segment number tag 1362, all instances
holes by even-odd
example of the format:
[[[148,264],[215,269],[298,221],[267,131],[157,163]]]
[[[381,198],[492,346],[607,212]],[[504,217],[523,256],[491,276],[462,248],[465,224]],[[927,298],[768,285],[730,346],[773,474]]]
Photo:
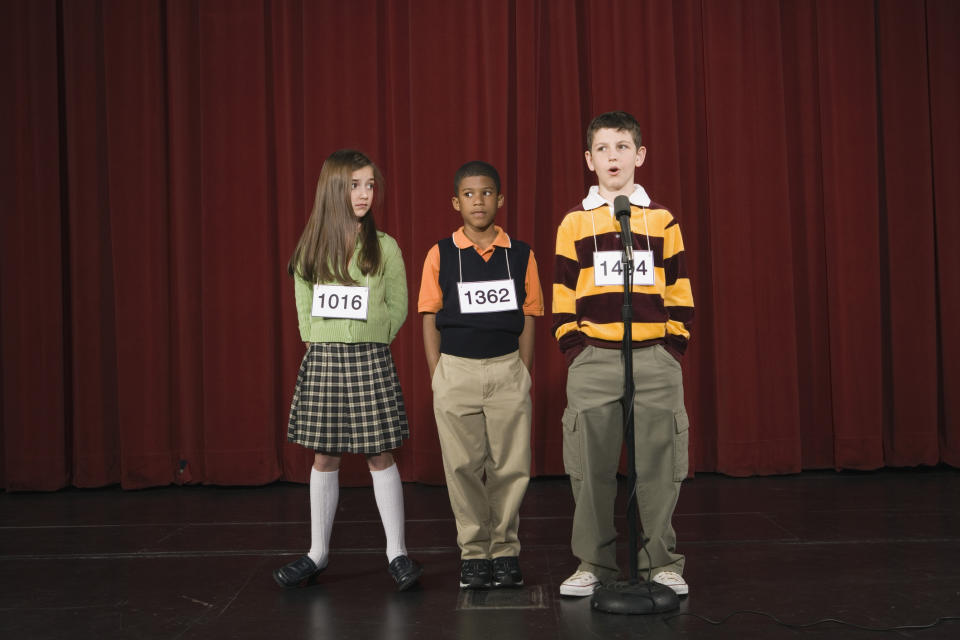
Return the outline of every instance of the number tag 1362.
[[[458,288],[461,313],[479,313],[516,310],[518,308],[517,304],[514,281],[510,279],[476,282],[458,282]]]
[[[314,284],[312,312],[313,317],[344,318],[366,320],[368,307],[368,287]]]

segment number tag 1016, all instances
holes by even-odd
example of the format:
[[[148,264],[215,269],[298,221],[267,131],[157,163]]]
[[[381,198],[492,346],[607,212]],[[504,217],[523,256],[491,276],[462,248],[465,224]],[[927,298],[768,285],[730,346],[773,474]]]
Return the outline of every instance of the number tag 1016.
[[[461,313],[479,313],[503,311],[509,311],[518,309],[514,281],[510,279],[476,282],[458,282],[458,288]]]
[[[368,287],[314,284],[312,312],[313,317],[344,318],[366,320],[368,308]]]

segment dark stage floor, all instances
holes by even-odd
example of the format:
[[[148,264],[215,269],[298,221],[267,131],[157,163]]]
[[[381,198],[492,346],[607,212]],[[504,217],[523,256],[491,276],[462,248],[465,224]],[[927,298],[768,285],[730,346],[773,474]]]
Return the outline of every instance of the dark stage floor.
[[[132,492],[110,489],[0,495],[0,638],[200,638],[515,639],[652,638],[960,638],[960,621],[947,621],[931,629],[890,632],[864,631],[831,623],[804,630],[785,628],[766,618],[741,613],[717,627],[690,615],[622,616],[592,612],[589,600],[560,598],[558,584],[576,567],[568,546],[573,501],[564,477],[533,480],[523,507],[520,533],[526,586],[518,590],[462,593],[457,587],[459,562],[451,513],[444,488],[405,484],[408,547],[427,568],[419,589],[397,594],[386,571],[382,532],[371,489],[342,489],[330,565],[316,585],[287,592],[276,587],[271,569],[304,552],[308,539],[307,487],[283,483],[259,488],[174,487]],[[940,469],[866,473],[818,472],[786,477],[737,479],[705,474],[685,483],[675,521],[692,591],[678,612],[720,619],[738,610],[766,611],[792,624],[832,617],[871,627],[926,624],[944,616],[960,616],[960,470]]]

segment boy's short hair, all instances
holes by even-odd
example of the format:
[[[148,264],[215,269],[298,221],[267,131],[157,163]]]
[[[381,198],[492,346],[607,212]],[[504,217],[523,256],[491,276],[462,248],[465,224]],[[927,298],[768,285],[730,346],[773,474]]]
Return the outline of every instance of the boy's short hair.
[[[455,189],[454,194],[458,194],[461,181],[465,178],[470,177],[482,176],[491,178],[494,182],[499,196],[501,189],[501,184],[500,177],[495,167],[488,163],[478,160],[474,160],[466,163],[459,168],[455,175],[454,182]]]
[[[614,111],[601,114],[595,117],[588,126],[586,134],[587,151],[591,149],[594,136],[598,130],[607,128],[615,130],[624,130],[630,132],[638,149],[641,145],[641,133],[639,124],[635,118],[630,114],[622,111]]]

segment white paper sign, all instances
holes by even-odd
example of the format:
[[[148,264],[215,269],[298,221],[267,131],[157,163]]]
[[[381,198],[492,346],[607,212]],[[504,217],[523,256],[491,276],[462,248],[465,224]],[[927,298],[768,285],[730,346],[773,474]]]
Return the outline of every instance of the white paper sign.
[[[312,312],[313,317],[344,318],[366,320],[368,307],[368,287],[314,284]]]
[[[622,251],[594,251],[594,280],[596,286],[623,286],[623,276]],[[633,252],[634,268],[633,285],[650,286],[655,284],[653,254],[651,250],[635,250]]]
[[[461,313],[480,313],[517,310],[518,306],[516,297],[515,284],[512,279],[475,282],[458,282],[458,288]]]

